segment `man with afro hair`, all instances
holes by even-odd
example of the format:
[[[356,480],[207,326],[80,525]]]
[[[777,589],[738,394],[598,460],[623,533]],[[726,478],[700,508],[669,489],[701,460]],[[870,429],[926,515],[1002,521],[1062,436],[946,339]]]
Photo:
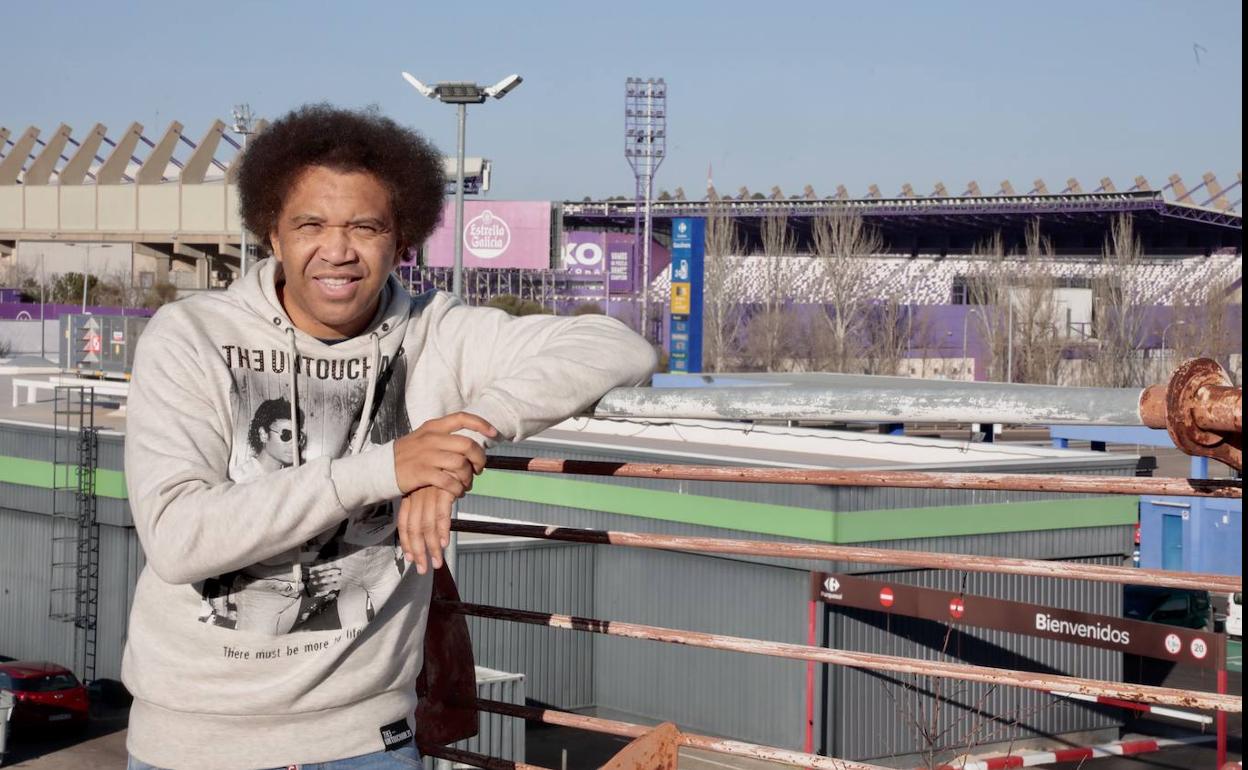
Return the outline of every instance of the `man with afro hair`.
[[[446,292],[409,296],[393,272],[404,255],[424,242],[438,222],[445,192],[441,156],[422,136],[373,111],[349,111],[322,104],[305,106],[278,119],[249,144],[237,177],[242,220],[270,252],[225,292],[202,294],[167,305],[151,320],[138,344],[129,404],[125,469],[134,522],[147,558],[134,598],[122,676],[134,697],[127,742],[131,769],[238,770],[319,763],[324,768],[420,767],[415,711],[433,579],[448,541],[451,507],[484,468],[486,444],[527,437],[586,408],[612,387],[644,383],[656,365],[652,347],[621,324],[603,316],[514,318],[497,309],[466,306]],[[221,584],[257,565],[283,579],[235,582],[229,600],[241,608],[299,606],[301,610],[243,624],[214,623]],[[292,462],[257,463],[254,447],[260,425]],[[271,414],[274,402],[289,406],[282,420]]]

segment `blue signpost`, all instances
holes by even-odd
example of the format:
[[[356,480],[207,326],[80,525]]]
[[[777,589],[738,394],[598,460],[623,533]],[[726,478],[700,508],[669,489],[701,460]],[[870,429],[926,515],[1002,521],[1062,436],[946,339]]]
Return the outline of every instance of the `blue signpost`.
[[[703,278],[705,220],[701,218],[677,218],[673,220],[670,277],[670,334],[669,371],[673,373],[695,373],[702,371]]]

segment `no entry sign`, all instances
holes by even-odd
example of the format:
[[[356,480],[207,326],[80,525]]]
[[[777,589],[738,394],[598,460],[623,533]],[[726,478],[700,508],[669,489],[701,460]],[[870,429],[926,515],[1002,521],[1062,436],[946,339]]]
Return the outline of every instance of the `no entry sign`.
[[[1184,663],[1219,670],[1224,664],[1225,640],[1219,635],[1202,631],[1065,609],[878,581],[846,575],[814,572],[811,579],[812,600],[834,606],[871,610],[947,623],[952,622],[970,626],[999,630]]]

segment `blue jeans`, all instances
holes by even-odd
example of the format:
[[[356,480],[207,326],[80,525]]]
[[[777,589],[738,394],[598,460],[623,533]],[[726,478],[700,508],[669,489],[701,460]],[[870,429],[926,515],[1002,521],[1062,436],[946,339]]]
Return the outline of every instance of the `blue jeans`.
[[[425,770],[419,753],[414,742],[391,751],[381,751],[349,758],[324,762],[284,766],[272,770],[289,770],[294,767],[300,770]],[[128,760],[127,770],[164,770],[130,756]]]

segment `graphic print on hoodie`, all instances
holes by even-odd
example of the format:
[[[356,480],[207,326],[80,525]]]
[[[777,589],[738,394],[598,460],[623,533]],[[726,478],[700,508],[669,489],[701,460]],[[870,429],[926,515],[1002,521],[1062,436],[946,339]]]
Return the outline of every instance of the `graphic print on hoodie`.
[[[236,571],[205,580],[197,587],[203,600],[198,620],[219,627],[275,635],[314,630],[323,631],[361,626],[369,622],[397,587],[405,568],[395,524],[397,515],[392,503],[380,503],[353,513],[351,517],[294,549]],[[339,457],[348,454],[365,408],[370,361],[366,357],[338,360],[294,356],[299,402],[292,421],[290,394],[290,352],[277,349],[251,349],[226,344],[221,348],[233,383],[231,394],[236,421],[230,463],[230,477],[243,483],[296,464],[296,451],[304,461],[321,456]],[[381,357],[364,446],[382,445],[412,431],[403,393],[408,370],[405,352],[401,347],[394,358]]]

